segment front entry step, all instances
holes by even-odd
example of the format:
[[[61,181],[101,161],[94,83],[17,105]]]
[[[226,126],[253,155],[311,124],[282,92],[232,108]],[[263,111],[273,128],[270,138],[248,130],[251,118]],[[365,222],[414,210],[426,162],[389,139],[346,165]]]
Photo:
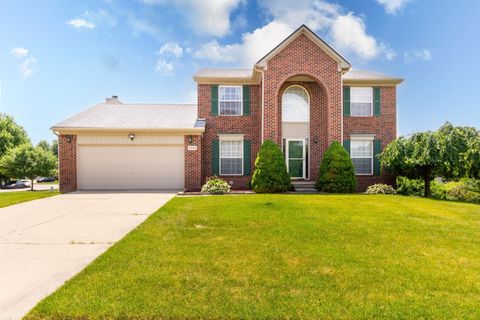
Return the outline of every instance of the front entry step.
[[[299,180],[295,180],[290,183],[293,185],[295,194],[296,193],[317,193],[317,191],[315,188],[315,182],[313,181]]]

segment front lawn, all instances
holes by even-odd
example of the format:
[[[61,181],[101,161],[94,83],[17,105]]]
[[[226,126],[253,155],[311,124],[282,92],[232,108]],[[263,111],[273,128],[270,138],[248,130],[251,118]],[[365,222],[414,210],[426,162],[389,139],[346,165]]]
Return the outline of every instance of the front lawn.
[[[37,305],[26,319],[49,318],[70,318],[97,319],[109,317],[144,319],[210,319],[299,318],[303,319],[346,318],[446,319],[459,318],[480,318],[480,206],[476,205],[396,196],[338,195],[240,195],[208,197],[175,198],[57,291]]]
[[[57,190],[54,192],[46,191],[20,191],[16,192],[0,192],[0,208],[1,208],[16,204],[29,201],[48,197],[53,196],[58,194]]]

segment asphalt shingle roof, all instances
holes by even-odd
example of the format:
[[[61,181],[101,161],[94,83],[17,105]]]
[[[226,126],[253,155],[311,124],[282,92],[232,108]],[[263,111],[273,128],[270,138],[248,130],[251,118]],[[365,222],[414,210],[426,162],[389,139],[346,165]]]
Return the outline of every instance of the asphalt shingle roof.
[[[116,129],[131,129],[135,128],[148,129],[188,129],[201,127],[197,121],[197,105],[193,104],[134,104],[112,103],[100,103],[61,122],[52,127],[52,129],[69,128]]]

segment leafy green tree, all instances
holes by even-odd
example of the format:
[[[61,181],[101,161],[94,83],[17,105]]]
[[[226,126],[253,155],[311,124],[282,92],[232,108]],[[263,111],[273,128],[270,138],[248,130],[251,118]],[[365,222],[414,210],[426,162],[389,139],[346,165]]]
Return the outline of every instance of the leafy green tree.
[[[37,145],[37,147],[43,149],[45,151],[51,152],[51,148],[52,148],[50,144],[45,140],[41,140]]]
[[[465,173],[465,177],[473,178],[476,179],[480,179],[480,132],[475,139],[469,141],[468,145],[467,150],[463,155],[463,160],[465,164],[464,167]]]
[[[54,139],[52,143],[51,148],[52,153],[58,158],[58,139]]]
[[[255,163],[255,168],[251,183],[253,191],[260,193],[266,193],[285,192],[289,190],[291,186],[290,177],[288,173],[283,155],[279,147],[274,142],[267,140],[262,145],[257,156]]]
[[[12,116],[6,114],[0,113],[0,158],[2,158],[9,149],[13,148],[22,144],[29,143],[29,139],[27,133],[22,127],[17,124]],[[7,178],[5,175],[0,174],[0,188]]]
[[[435,132],[424,132],[413,134],[410,138],[401,137],[395,140],[387,146],[380,156],[382,167],[394,174],[398,176],[405,176],[412,179],[421,178],[424,182],[424,197],[431,197],[431,181],[437,176],[453,179],[468,177],[478,178],[480,174],[480,134],[475,128],[467,127],[456,127],[447,122]]]
[[[474,155],[476,149],[475,144],[479,139],[479,133],[474,127],[455,127],[451,123],[447,122],[434,133],[437,140],[441,158],[443,163],[439,170],[440,175],[445,178],[455,178],[467,176],[475,173],[466,154],[471,150],[470,155]]]
[[[405,176],[409,178],[422,178],[424,182],[424,197],[431,197],[430,183],[432,179],[439,173],[443,163],[440,157],[440,151],[438,145],[438,141],[433,132],[423,132],[414,134],[409,138],[399,138],[395,140],[386,147],[380,156],[382,167],[393,174],[398,175]]]
[[[12,178],[28,178],[31,182],[31,189],[33,192],[33,180],[38,176],[51,176],[56,166],[56,159],[51,152],[38,147],[35,148],[28,144],[24,144],[12,149],[9,149],[5,155],[0,160],[0,171],[6,176]]]
[[[353,165],[350,156],[343,146],[338,142],[333,142],[326,151],[320,164],[319,173],[315,186],[317,190],[325,192],[336,193],[350,193],[355,192],[357,185]]]

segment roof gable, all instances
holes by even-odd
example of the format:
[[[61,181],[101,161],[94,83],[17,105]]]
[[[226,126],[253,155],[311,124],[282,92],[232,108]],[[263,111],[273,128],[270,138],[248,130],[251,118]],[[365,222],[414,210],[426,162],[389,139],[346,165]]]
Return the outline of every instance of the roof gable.
[[[338,62],[339,68],[341,70],[347,70],[351,68],[351,64],[343,57],[330,46],[304,24],[295,31],[283,41],[262,58],[256,63],[257,67],[265,68],[269,60],[275,56],[298,37],[303,34],[333,59]]]

